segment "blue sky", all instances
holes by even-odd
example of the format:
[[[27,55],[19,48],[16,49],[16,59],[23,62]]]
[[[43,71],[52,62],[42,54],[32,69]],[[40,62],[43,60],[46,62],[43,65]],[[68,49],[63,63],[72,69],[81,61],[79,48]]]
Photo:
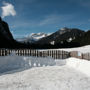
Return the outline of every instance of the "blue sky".
[[[65,27],[74,28],[79,28],[85,30],[89,30],[90,28],[90,0],[0,0],[0,16],[2,16],[2,7],[4,6],[3,3],[4,2],[11,4],[14,6],[14,10],[16,11],[16,15],[9,15],[4,17],[3,20],[4,20],[9,24],[10,30],[16,39],[17,36],[18,37],[22,37],[30,34],[31,33],[35,33],[42,32],[49,33],[54,32],[61,28]]]

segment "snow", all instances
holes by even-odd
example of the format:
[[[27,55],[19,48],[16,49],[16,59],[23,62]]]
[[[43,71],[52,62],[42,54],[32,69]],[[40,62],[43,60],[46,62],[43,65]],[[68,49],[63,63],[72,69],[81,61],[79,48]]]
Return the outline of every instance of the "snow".
[[[79,72],[74,69],[70,68],[66,66],[55,66],[51,67],[49,66],[47,67],[39,67],[38,69],[38,67],[26,70],[21,72],[17,72],[13,74],[7,74],[0,76],[0,90],[90,90],[90,78]]]
[[[36,41],[44,37],[48,36],[48,34],[42,33],[35,33],[37,34],[33,33],[28,36],[27,37],[27,38],[32,39]]]
[[[81,72],[85,74],[90,77],[90,61],[85,60],[83,59],[84,60],[80,59],[74,58],[71,58],[67,59],[67,65],[70,67],[72,67]]]
[[[51,41],[50,44],[53,45],[55,44],[55,41]]]
[[[71,37],[66,41],[71,42],[73,39]]]
[[[50,33],[45,34],[47,33],[30,33],[32,34],[25,36],[27,37],[22,38],[18,38],[15,40],[22,42],[32,42],[40,40],[40,39],[48,36],[52,34]]]
[[[90,53],[90,45],[87,45],[85,46],[73,48],[68,48],[56,49],[47,49],[46,50],[44,49],[40,51],[52,50],[61,50],[69,52],[73,51],[77,51],[83,53]]]
[[[69,48],[60,49],[58,50],[70,51],[68,52],[73,51],[78,51],[82,53],[90,53],[90,45],[85,46],[76,48]]]
[[[0,58],[0,73],[2,73],[8,71],[20,69],[23,69],[21,68],[25,69],[35,67],[51,66],[55,65],[55,60],[50,57],[44,58],[42,58],[38,57],[40,58],[34,57],[27,57],[14,55],[14,53],[9,56],[1,57]]]
[[[90,90],[90,61],[74,58],[62,59],[64,60],[57,59],[55,60],[50,57],[41,58],[39,57],[32,57],[16,56],[13,52],[10,56],[2,57],[0,57],[0,90]],[[90,46],[86,46],[84,47],[88,47]]]

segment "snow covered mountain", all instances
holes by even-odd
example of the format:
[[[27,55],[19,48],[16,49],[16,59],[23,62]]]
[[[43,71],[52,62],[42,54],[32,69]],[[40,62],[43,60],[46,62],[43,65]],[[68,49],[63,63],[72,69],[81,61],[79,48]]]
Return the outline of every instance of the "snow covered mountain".
[[[22,38],[18,38],[15,40],[12,35],[9,28],[8,24],[0,18],[0,48],[35,48],[33,49],[37,48],[35,49],[43,48],[41,49],[46,48],[47,50],[47,48],[51,49],[49,48],[66,48],[77,47],[86,45],[90,45],[90,30],[89,30],[86,32],[82,30],[75,28],[62,28],[55,32],[50,34],[40,33],[33,33],[27,36]]]
[[[31,34],[23,38],[17,38],[16,40],[20,42],[22,42],[29,43],[27,42],[32,43],[33,43],[41,39],[42,38],[49,36],[51,34],[41,33],[31,33]]]
[[[47,34],[42,32],[40,33],[32,33],[29,35],[22,38],[16,38],[17,41],[22,42],[26,42],[27,44],[27,42],[31,43],[38,42],[40,40],[45,39],[43,38],[48,38],[50,36],[54,36],[50,38],[54,40],[57,36],[58,38],[58,35],[61,35],[71,30],[65,27],[63,28],[62,28],[54,33],[49,33]]]
[[[61,44],[65,42],[70,42],[78,37],[82,36],[85,32],[79,29],[75,28],[68,28],[64,27],[66,28],[62,28],[54,33],[48,36],[43,38],[36,42],[39,44],[51,44],[53,41],[56,45],[57,43],[61,43]]]
[[[75,28],[69,28],[63,27],[65,28],[62,28],[55,32],[51,34],[39,33],[36,34],[34,33],[31,34],[26,37],[19,39],[16,40],[20,42],[28,43],[29,46],[29,43],[34,45],[31,46],[30,44],[31,47],[36,48],[67,48],[74,47],[78,47],[82,44],[78,42],[80,41],[75,41],[79,39],[78,38],[82,37],[86,32],[82,30]],[[86,38],[86,35],[85,36]]]

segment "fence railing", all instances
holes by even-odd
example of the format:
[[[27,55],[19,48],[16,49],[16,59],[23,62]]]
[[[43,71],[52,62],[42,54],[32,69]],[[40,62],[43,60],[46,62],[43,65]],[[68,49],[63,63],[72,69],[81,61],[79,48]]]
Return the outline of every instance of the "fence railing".
[[[13,51],[16,55],[21,56],[29,56],[42,57],[48,57],[48,56],[53,58],[56,59],[65,59],[70,57],[74,57],[82,59],[90,60],[90,53],[81,53],[77,51],[73,51],[69,52],[60,50],[53,50],[55,49],[51,50],[48,50],[42,51],[35,49],[0,49],[0,56],[7,56],[13,53]]]
[[[54,50],[50,50],[42,51],[34,49],[0,49],[0,56],[6,56],[12,54],[14,52],[16,55],[21,56],[29,56],[42,57],[48,57],[48,56],[53,58],[56,59],[65,59],[69,57],[70,57],[70,53],[66,51]]]
[[[74,57],[82,59],[90,60],[90,53],[83,53],[76,51],[72,51],[71,53],[70,51],[70,56],[73,57]]]

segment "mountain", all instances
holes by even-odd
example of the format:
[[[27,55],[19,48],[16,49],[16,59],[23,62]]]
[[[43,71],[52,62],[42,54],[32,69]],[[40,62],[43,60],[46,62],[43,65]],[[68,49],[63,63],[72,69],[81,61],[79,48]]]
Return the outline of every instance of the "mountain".
[[[66,40],[66,42],[70,42],[76,38],[77,38],[83,35],[85,32],[79,29],[73,28],[65,28],[67,27],[63,28],[52,34],[37,41],[36,43],[39,44],[53,44],[54,45],[60,43],[61,44],[65,42]]]
[[[47,35],[43,33],[33,34],[29,35],[28,37],[20,39],[23,40],[20,42],[24,42],[23,41],[29,45],[31,49],[32,48],[41,48],[42,50],[42,48],[46,49],[49,48],[47,49],[52,48],[65,48],[78,47],[86,44],[81,44],[79,39],[79,42],[78,40],[79,38],[84,37],[84,35],[87,33],[85,31],[75,28],[69,28],[63,27],[65,28],[62,28],[59,30],[51,34]],[[87,39],[86,41],[83,41],[87,43]],[[30,43],[27,43],[28,42]]]
[[[12,35],[10,31],[9,30],[8,24],[1,19],[1,16],[0,18],[0,48],[9,47],[13,46],[13,44],[14,40]]]
[[[1,19],[1,16],[0,18],[0,48],[25,48],[29,46],[25,44],[23,44],[21,43],[16,41],[13,37],[10,31],[9,27],[7,23]]]
[[[80,37],[79,37],[72,41],[72,42],[76,42],[80,43],[80,46],[89,45],[90,45],[90,30],[86,31],[88,32],[84,32],[86,33]]]
[[[41,39],[42,38],[49,36],[51,34],[41,33],[31,33],[31,34],[23,38],[16,38],[16,40],[23,43],[23,42],[28,43],[33,43]]]
[[[36,49],[34,48],[38,49],[41,48],[39,49],[44,49],[45,47],[45,49],[49,48],[47,49],[54,48],[66,48],[77,47],[86,45],[90,45],[90,30],[89,30],[86,32],[82,30],[75,28],[62,28],[59,30],[51,34],[39,33],[33,33],[24,38],[19,39],[15,40],[12,35],[9,29],[9,27],[7,23],[0,18],[0,48],[10,48],[14,49],[18,48],[22,49],[20,48],[29,48]],[[21,43],[22,42],[24,43]]]

